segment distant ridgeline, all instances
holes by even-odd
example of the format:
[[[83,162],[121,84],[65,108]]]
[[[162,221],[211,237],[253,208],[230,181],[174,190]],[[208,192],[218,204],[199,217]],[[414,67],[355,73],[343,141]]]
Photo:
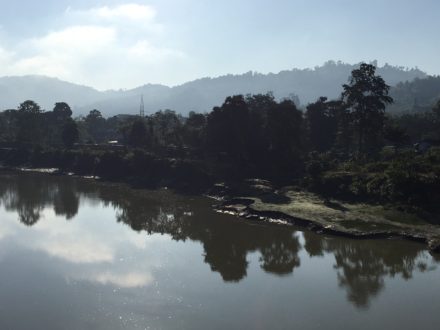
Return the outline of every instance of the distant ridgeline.
[[[162,109],[170,109],[182,114],[187,114],[191,111],[200,112],[210,112],[214,106],[222,103],[227,96],[239,94],[254,94],[272,92],[276,99],[290,98],[303,108],[309,103],[314,102],[322,95],[332,99],[339,97],[341,84],[346,83],[351,71],[358,66],[340,62],[328,61],[324,65],[309,69],[295,69],[266,74],[251,72],[238,75],[227,75],[214,78],[203,78],[173,87],[149,84],[128,90],[119,90],[99,91],[92,88],[65,82],[58,79],[41,76],[6,77],[0,78],[0,109],[16,108],[23,100],[31,99],[41,105],[43,109],[52,109],[55,102],[64,101],[72,107],[74,116],[85,115],[92,109],[99,109],[105,118],[119,114],[138,114],[140,98],[144,94],[145,110],[147,115]],[[440,77],[431,77],[417,68],[410,69],[386,64],[382,67],[378,67],[377,71],[392,88],[391,95],[395,100],[394,104],[389,111],[418,111],[420,107],[431,107],[440,96]]]

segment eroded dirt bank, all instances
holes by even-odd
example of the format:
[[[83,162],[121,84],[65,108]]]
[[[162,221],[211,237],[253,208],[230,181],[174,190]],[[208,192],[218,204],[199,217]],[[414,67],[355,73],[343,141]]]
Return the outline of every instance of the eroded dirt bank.
[[[310,192],[300,191],[293,188],[285,188],[278,190],[274,190],[267,181],[254,180],[244,189],[232,190],[219,184],[216,189],[219,196],[223,194],[221,200],[214,208],[219,212],[230,213],[253,221],[265,221],[304,226],[314,231],[357,238],[403,238],[425,242],[432,252],[440,252],[440,226],[429,222],[417,215],[400,210],[391,206],[376,205],[364,203],[354,203],[332,199],[326,199]]]

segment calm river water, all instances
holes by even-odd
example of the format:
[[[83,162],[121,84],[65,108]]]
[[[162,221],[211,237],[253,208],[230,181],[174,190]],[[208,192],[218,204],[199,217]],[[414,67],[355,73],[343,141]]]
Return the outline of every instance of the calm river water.
[[[0,179],[0,329],[104,329],[415,329],[439,328],[440,324],[440,257],[432,257],[423,245],[400,240],[355,240],[318,235],[301,228],[254,223],[211,211],[212,200],[199,197],[177,195],[165,190],[155,191],[136,190],[74,178],[29,174],[1,174]]]

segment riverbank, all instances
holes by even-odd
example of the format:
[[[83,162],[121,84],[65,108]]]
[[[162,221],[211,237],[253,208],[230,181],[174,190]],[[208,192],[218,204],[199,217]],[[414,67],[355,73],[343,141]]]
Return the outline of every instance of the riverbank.
[[[440,220],[437,212],[418,207],[422,214],[411,210],[411,204],[400,204],[396,201],[384,202],[364,199],[357,196],[350,200],[342,199],[340,179],[322,180],[327,177],[323,175],[315,178],[322,178],[319,186],[315,185],[315,190],[299,185],[295,187],[274,187],[270,182],[263,180],[245,180],[233,177],[218,164],[201,160],[163,158],[138,150],[127,152],[106,152],[77,150],[61,152],[56,150],[23,155],[17,150],[0,153],[7,169],[18,171],[33,171],[55,175],[73,175],[98,179],[102,181],[128,185],[134,188],[156,189],[162,187],[168,187],[179,192],[199,195],[204,194],[222,201],[214,208],[219,212],[229,213],[253,220],[302,225],[314,231],[356,238],[386,238],[399,237],[427,243],[431,251],[440,252]],[[227,178],[232,184],[213,184]],[[360,179],[349,179],[359,185]],[[365,181],[364,185],[371,187],[370,181]],[[350,188],[353,184],[345,186]]]
[[[316,194],[291,187],[275,190],[271,187],[269,182],[257,180],[249,184],[250,189],[235,196],[224,196],[223,200],[215,206],[217,212],[232,214],[253,221],[262,221],[276,223],[300,225],[316,232],[336,235],[360,239],[375,238],[381,239],[392,238],[402,238],[422,242],[427,244],[431,252],[440,252],[440,226],[434,224],[414,213],[410,213],[394,206],[356,202],[350,202],[334,199],[324,198]]]
[[[55,149],[0,149],[0,163],[5,169],[18,170],[22,171],[27,170],[49,171],[53,174],[68,175],[75,175],[83,177],[91,177],[113,182],[122,182],[136,188],[156,189],[162,187],[170,187],[180,192],[203,193],[213,184],[214,180],[211,173],[218,173],[217,169],[213,170],[209,167],[211,163],[201,160],[165,157],[159,156],[139,149],[121,150]]]

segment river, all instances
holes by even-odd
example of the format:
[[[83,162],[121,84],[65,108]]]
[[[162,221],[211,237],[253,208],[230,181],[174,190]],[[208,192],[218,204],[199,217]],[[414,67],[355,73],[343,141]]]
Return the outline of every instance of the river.
[[[213,201],[203,197],[179,195],[166,190],[136,190],[123,186],[70,177],[3,173],[0,177],[0,329],[210,329],[396,329],[435,328],[440,325],[440,256],[432,256],[422,244],[401,240],[357,240],[321,235],[297,227],[253,222],[214,212],[212,208]]]

